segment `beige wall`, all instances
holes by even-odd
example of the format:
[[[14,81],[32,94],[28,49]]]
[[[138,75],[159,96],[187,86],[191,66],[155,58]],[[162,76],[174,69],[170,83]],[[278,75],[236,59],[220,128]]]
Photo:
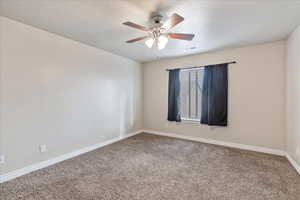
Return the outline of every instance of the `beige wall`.
[[[145,129],[191,136],[257,146],[277,149],[281,150],[285,149],[285,42],[281,41],[267,44],[221,51],[212,53],[194,55],[185,57],[170,59],[166,59],[143,64],[144,72],[144,127]],[[171,123],[167,122],[167,108],[168,74],[165,70],[168,68],[173,68],[209,64],[226,62],[229,61],[237,61],[238,63],[229,67],[229,126],[226,128],[213,128],[195,123],[181,122],[183,123]]]
[[[2,167],[2,174],[31,164],[67,153],[90,145],[108,140],[138,130],[142,128],[142,79],[142,71],[139,63],[50,33],[1,17],[1,69],[1,143],[1,148],[6,157],[6,162]],[[48,152],[41,155],[38,148],[40,144],[47,144]]]
[[[1,73],[2,59],[3,61],[1,54],[2,56],[2,50],[3,52],[2,48],[3,44],[2,46],[3,41],[2,36],[2,27],[3,21],[0,15],[0,90],[1,88]],[[2,150],[3,145],[2,142],[3,144],[2,133],[1,112],[2,108],[1,101],[1,89],[0,92],[0,155],[3,155],[3,148]],[[0,164],[0,175],[2,174],[3,168],[2,170],[3,166],[4,165]]]
[[[287,43],[287,151],[291,157],[297,161],[300,166],[300,27],[298,27],[290,37]]]

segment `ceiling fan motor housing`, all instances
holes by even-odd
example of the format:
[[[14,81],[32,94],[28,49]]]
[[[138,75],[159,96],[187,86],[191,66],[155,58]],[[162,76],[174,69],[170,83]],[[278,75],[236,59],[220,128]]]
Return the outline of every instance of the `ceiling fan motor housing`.
[[[153,20],[155,24],[160,24],[163,17],[161,16],[163,15],[155,15],[154,17],[153,15]]]

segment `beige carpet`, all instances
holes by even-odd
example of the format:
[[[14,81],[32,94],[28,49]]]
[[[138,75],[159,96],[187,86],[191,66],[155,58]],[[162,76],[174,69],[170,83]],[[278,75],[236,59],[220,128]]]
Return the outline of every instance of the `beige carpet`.
[[[36,199],[41,200],[141,200],[300,200],[300,177],[286,159],[282,157],[228,148],[206,144],[145,134],[141,134],[122,141],[38,171],[11,181],[1,184],[0,200],[13,200],[17,199],[28,200]]]

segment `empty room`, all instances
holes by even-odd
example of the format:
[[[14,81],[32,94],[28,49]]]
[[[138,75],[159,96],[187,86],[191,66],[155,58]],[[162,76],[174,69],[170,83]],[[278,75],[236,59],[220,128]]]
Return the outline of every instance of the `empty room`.
[[[300,200],[300,0],[0,0],[0,200]]]

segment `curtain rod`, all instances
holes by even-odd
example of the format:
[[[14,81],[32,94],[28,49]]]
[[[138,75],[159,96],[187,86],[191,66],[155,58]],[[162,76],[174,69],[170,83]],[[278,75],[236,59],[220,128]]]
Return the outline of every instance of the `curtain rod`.
[[[183,69],[182,70],[188,69],[192,69],[206,67],[204,66],[194,66],[194,67],[180,68],[170,69],[166,69],[166,71],[172,71],[170,70],[181,69],[179,70]],[[236,61],[232,61],[233,62],[221,63],[219,64],[236,64],[237,62]],[[220,65],[218,64],[209,64],[212,65]],[[207,65],[205,66],[210,66],[208,65]]]

